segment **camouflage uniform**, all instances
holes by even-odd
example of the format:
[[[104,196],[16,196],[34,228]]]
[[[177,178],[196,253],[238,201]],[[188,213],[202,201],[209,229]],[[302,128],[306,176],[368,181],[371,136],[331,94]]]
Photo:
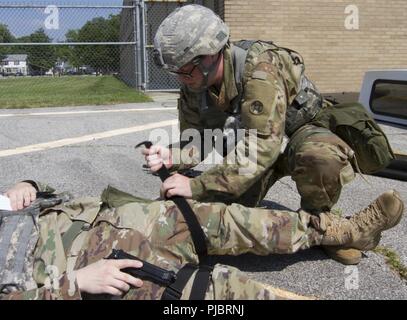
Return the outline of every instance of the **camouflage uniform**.
[[[53,207],[42,212],[39,221],[40,237],[35,250],[34,277],[39,289],[2,295],[2,299],[78,299],[82,297],[77,285],[73,271],[97,261],[109,255],[113,248],[120,249],[165,269],[177,271],[185,263],[197,263],[198,259],[191,239],[189,230],[182,215],[172,201],[149,201],[126,194],[109,187],[100,198],[84,198]],[[249,252],[261,255],[267,255],[271,253],[290,253],[322,243],[322,233],[310,226],[314,217],[303,211],[296,212],[246,208],[238,204],[228,206],[221,203],[210,204],[191,201],[190,203],[200,222],[207,237],[208,250],[211,255],[237,255]],[[235,268],[216,263],[205,299],[266,299],[283,298],[278,290],[250,279]],[[140,288],[133,288],[124,295],[123,299],[160,299],[165,288],[144,280],[144,285]],[[75,221],[86,221],[85,226],[69,247],[65,249],[62,240],[66,232]],[[192,277],[184,290],[182,298],[186,299],[189,295],[192,283]]]
[[[223,164],[215,166],[198,177],[191,179],[193,199],[200,201],[220,201],[228,203],[237,202],[249,206],[255,206],[261,201],[271,186],[279,179],[285,176],[291,176],[294,181],[301,196],[303,209],[319,212],[330,208],[337,202],[343,185],[351,181],[355,175],[350,160],[353,154],[351,148],[339,137],[327,129],[315,126],[310,122],[292,133],[285,132],[287,107],[291,105],[301,89],[301,83],[304,79],[304,65],[301,57],[292,51],[280,48],[270,43],[258,41],[250,47],[245,64],[241,90],[235,80],[234,62],[232,52],[233,44],[227,44],[224,50],[224,79],[219,93],[213,87],[203,94],[190,91],[185,85],[182,89],[178,107],[181,133],[188,129],[196,129],[201,132],[205,129],[224,129],[228,116],[232,114],[240,120],[242,129],[257,129],[256,142],[246,139],[239,141],[236,147],[236,164],[227,164],[225,159]],[[173,170],[189,168],[199,163],[207,155],[196,147],[188,145],[181,150],[178,146],[173,146],[174,161],[180,165],[174,165]],[[246,166],[240,160],[249,148],[249,143],[256,143],[257,158],[253,165],[255,169],[252,173],[243,175],[238,171]],[[284,151],[283,145],[284,137],[289,133],[290,139]],[[333,107],[329,102],[323,100],[323,109]],[[235,109],[236,99],[240,99],[237,114]],[[241,98],[238,92],[243,92]],[[182,159],[188,159],[188,163]]]

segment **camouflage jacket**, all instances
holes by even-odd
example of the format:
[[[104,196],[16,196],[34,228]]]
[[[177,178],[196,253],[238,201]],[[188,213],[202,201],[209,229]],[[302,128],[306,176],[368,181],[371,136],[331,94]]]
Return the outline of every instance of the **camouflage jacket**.
[[[241,123],[240,127],[246,130],[245,138],[238,142],[234,151],[234,163],[230,164],[225,158],[222,164],[217,165],[198,177],[191,179],[191,186],[194,199],[202,201],[215,201],[218,194],[227,195],[236,198],[243,194],[264,172],[274,164],[280,153],[285,132],[286,107],[292,104],[300,89],[302,77],[304,73],[304,66],[301,56],[289,50],[279,48],[272,44],[258,41],[249,48],[244,68],[243,78],[240,89],[235,78],[235,63],[232,52],[233,44],[227,45],[224,51],[224,79],[219,93],[212,87],[205,94],[191,92],[186,86],[182,88],[178,106],[181,135],[189,129],[195,129],[200,132],[202,138],[204,129],[223,129],[229,116],[237,117]],[[186,145],[182,149],[178,146],[172,146],[175,165],[173,169],[184,169],[196,165],[208,155],[195,146]],[[252,154],[248,159],[246,153]],[[254,128],[257,132],[249,131]]]

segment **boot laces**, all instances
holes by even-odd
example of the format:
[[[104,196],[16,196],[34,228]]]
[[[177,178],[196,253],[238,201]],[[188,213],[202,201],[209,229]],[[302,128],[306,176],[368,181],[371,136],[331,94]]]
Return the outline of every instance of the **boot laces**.
[[[375,225],[384,223],[383,222],[383,220],[384,216],[380,207],[377,201],[375,201],[367,207],[358,213],[353,217],[355,219],[352,219],[355,224],[362,230],[368,229]]]
[[[352,239],[352,230],[351,225],[347,219],[345,220],[347,221],[334,221],[336,222],[330,224],[328,228],[329,228],[329,236],[334,239],[340,244],[344,244],[348,242]]]

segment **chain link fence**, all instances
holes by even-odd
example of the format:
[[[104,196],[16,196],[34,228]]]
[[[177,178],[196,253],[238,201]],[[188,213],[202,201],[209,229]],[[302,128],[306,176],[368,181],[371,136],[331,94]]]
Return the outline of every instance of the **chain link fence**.
[[[15,4],[0,2],[0,42],[1,76],[13,76],[80,75],[109,75],[118,74],[120,70],[120,57],[125,51],[129,56],[134,54],[128,48],[135,46],[135,39],[131,37],[124,39],[120,34],[127,24],[134,25],[134,6],[98,6],[72,5],[24,4]],[[133,18],[123,21],[122,16]]]
[[[165,3],[155,2],[147,2],[145,6],[146,27],[147,27],[146,33],[147,37],[146,41],[147,63],[148,72],[147,75],[147,90],[160,90],[164,89],[169,90],[177,90],[180,85],[175,76],[162,71],[153,63],[153,41],[156,31],[163,20],[175,9],[184,3],[170,2]]]
[[[40,78],[86,77],[112,77],[119,79],[130,87],[142,90],[176,90],[180,87],[175,77],[160,70],[154,65],[152,57],[153,41],[156,30],[165,17],[177,7],[190,3],[198,3],[209,7],[221,14],[223,13],[223,1],[152,1],[130,0],[101,0],[94,4],[85,4],[81,1],[53,1],[28,3],[0,1],[0,88],[8,81],[24,78],[32,78],[31,82],[25,81],[26,85],[35,86]]]

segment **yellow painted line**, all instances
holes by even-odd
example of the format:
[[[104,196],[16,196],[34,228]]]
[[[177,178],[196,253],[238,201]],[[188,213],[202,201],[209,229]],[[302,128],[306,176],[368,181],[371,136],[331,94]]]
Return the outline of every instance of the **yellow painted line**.
[[[97,133],[92,134],[79,137],[63,139],[54,141],[20,147],[14,149],[0,150],[0,158],[10,156],[41,151],[72,145],[85,142],[103,139],[112,137],[122,135],[158,128],[170,126],[177,125],[178,120],[169,120],[153,123],[132,127],[119,129]]]
[[[270,285],[265,285],[270,291],[274,293],[276,300],[317,300],[317,298],[316,297],[306,296],[300,295],[293,292],[288,291],[278,288],[274,287]]]
[[[51,112],[46,112],[24,113],[18,113],[4,114],[0,114],[0,118],[3,117],[11,117],[34,116],[54,116],[65,115],[86,114],[109,113],[129,112],[133,112],[156,111],[163,111],[176,110],[177,108],[170,107],[166,108],[145,108],[123,109],[101,110],[89,110],[73,111]]]

